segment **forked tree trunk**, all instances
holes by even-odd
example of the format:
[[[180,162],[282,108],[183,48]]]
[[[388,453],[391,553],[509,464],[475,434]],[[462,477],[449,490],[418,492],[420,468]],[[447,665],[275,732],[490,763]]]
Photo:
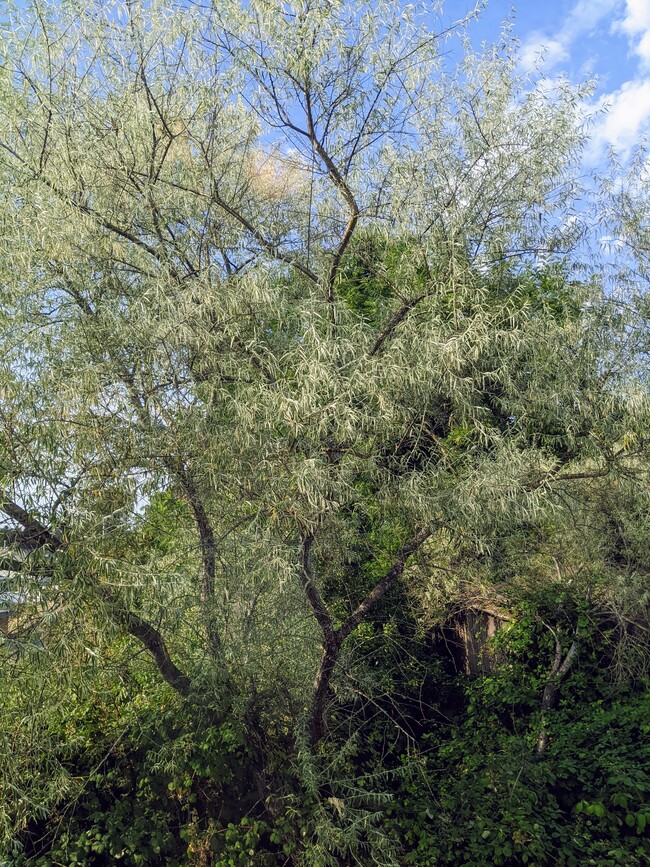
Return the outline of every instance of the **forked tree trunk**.
[[[318,590],[312,576],[310,556],[315,536],[310,534],[302,540],[302,555],[303,587],[314,616],[319,625],[323,637],[321,661],[315,679],[308,726],[310,745],[314,748],[322,738],[325,732],[326,703],[332,679],[343,643],[355,628],[365,621],[371,611],[385,594],[402,575],[409,557],[430,537],[434,527],[430,525],[421,530],[400,549],[392,566],[383,579],[379,581],[341,626],[336,630],[327,607]]]
[[[536,752],[539,756],[545,752],[550,741],[547,726],[549,712],[556,708],[560,694],[560,684],[572,666],[578,653],[577,628],[574,634],[574,638],[569,649],[564,657],[561,642],[556,632],[548,627],[555,639],[556,648],[554,661],[546,684],[543,692],[541,706],[541,722],[536,745]]]

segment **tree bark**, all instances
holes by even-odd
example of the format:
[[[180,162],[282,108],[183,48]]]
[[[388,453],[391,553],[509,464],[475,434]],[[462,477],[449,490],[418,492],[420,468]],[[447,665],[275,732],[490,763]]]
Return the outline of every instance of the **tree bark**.
[[[340,644],[335,640],[332,645],[323,647],[321,662],[315,680],[309,724],[309,739],[311,747],[314,748],[322,738],[325,732],[325,715],[327,698],[331,682],[340,652]]]
[[[222,644],[215,616],[216,544],[214,531],[203,502],[191,473],[184,466],[175,470],[184,494],[193,514],[199,535],[201,554],[201,577],[200,600],[202,605],[209,648],[214,658],[221,656]]]
[[[186,698],[192,692],[192,683],[190,678],[176,666],[171,657],[161,633],[145,620],[129,609],[115,596],[105,588],[101,588],[101,595],[110,608],[113,619],[131,635],[140,641],[150,654],[161,677],[177,692]]]
[[[303,588],[313,614],[320,628],[322,636],[322,658],[315,679],[308,726],[309,741],[313,750],[324,734],[325,707],[330,684],[339,655],[340,645],[334,628],[333,621],[313,579],[311,564],[311,552],[314,541],[314,535],[310,534],[303,538],[301,553],[301,563],[303,575]]]

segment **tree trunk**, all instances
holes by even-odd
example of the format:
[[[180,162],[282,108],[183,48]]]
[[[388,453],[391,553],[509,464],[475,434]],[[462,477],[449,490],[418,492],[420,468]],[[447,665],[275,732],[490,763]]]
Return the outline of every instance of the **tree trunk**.
[[[537,754],[542,754],[546,749],[549,743],[549,736],[546,730],[546,724],[547,712],[555,708],[559,697],[559,688],[555,683],[549,682],[545,686],[543,693],[541,705],[542,714],[541,725],[536,744],[536,750]]]
[[[335,641],[328,646],[323,647],[321,662],[315,680],[309,724],[309,739],[311,747],[314,748],[324,735],[325,729],[325,714],[327,698],[331,681],[339,655],[339,643]]]
[[[310,560],[314,537],[312,533],[303,538],[301,555],[303,576],[303,588],[323,637],[321,661],[316,675],[310,712],[309,731],[310,743],[313,749],[325,734],[325,713],[327,696],[342,644],[356,627],[366,620],[369,614],[386,593],[402,575],[409,558],[429,537],[433,531],[433,526],[427,526],[419,532],[400,549],[392,566],[383,579],[378,582],[346,620],[338,629],[334,629],[333,621],[313,579]]]
[[[541,722],[536,745],[536,755],[542,755],[546,750],[550,741],[546,726],[549,711],[554,710],[558,703],[560,692],[560,684],[570,669],[577,655],[578,649],[577,637],[578,633],[577,628],[574,634],[574,639],[564,659],[562,658],[563,652],[561,643],[556,632],[547,626],[554,636],[556,647],[554,662],[542,695],[541,710]]]

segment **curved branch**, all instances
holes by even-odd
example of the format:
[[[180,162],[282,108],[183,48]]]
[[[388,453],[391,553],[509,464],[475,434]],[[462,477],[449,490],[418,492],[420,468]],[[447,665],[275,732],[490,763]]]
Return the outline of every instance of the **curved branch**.
[[[324,165],[330,178],[347,203],[349,211],[349,216],[344,231],[334,255],[327,279],[327,300],[331,305],[334,301],[334,283],[344,254],[358,222],[360,211],[356,199],[349,186],[316,133],[311,101],[311,94],[308,86],[304,86],[307,126],[307,134],[312,146]]]
[[[126,606],[113,591],[96,581],[95,588],[108,607],[113,621],[141,642],[152,657],[161,676],[175,691],[184,696],[189,695],[192,690],[192,684],[189,676],[180,670],[172,660],[162,634],[153,626]],[[0,510],[23,527],[24,532],[22,541],[53,551],[61,550],[64,546],[62,538],[31,515],[7,496],[5,492],[0,492]]]
[[[366,617],[371,610],[402,575],[410,556],[417,551],[432,534],[434,529],[433,525],[428,525],[417,533],[414,537],[402,546],[391,568],[386,575],[368,594],[337,631],[337,640],[340,645],[345,639]]]
[[[148,622],[125,606],[109,589],[101,586],[100,591],[104,601],[108,604],[114,621],[142,643],[152,657],[161,677],[177,692],[183,696],[188,696],[192,690],[192,683],[188,675],[181,671],[172,660],[165,642],[160,632]]]

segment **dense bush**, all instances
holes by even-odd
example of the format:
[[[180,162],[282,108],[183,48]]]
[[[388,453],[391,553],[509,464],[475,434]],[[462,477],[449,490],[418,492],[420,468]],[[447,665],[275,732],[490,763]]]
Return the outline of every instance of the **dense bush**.
[[[426,786],[418,776],[396,798],[393,816],[405,843],[404,864],[425,865],[445,864],[472,867],[495,865],[585,865],[646,864],[650,851],[647,825],[650,821],[650,749],[647,736],[650,729],[650,694],[646,688],[613,690],[596,671],[579,670],[566,682],[560,704],[552,714],[550,747],[541,757],[533,752],[540,724],[539,706],[543,682],[536,667],[537,657],[527,656],[493,676],[482,677],[464,684],[465,705],[443,737],[438,730],[429,736],[430,751],[426,755]]]

